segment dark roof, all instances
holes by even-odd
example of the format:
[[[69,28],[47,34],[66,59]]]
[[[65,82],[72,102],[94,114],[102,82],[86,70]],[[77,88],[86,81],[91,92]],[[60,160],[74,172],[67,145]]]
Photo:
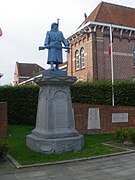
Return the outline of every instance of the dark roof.
[[[86,23],[90,21],[94,21],[99,22],[112,24],[124,26],[131,27],[135,28],[135,9],[133,8],[123,6],[109,3],[103,2],[101,2],[94,10],[85,20],[81,26]]]
[[[19,76],[28,77],[32,77],[36,75],[45,70],[45,69],[35,63],[20,63],[16,62],[16,65],[18,69],[18,74]]]

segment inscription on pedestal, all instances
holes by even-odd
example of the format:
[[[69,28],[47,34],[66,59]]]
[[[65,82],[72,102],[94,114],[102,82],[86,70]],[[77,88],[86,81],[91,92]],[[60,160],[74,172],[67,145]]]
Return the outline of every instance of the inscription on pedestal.
[[[100,129],[101,128],[100,125],[100,121],[99,108],[89,108],[88,117],[88,122],[87,129]]]
[[[124,122],[128,122],[128,113],[112,113],[112,123],[119,123]]]
[[[66,123],[68,123],[67,112],[67,94],[63,91],[60,90],[60,91],[55,92],[54,96],[53,97],[53,111],[55,115],[54,118],[54,128],[66,128],[68,124]]]

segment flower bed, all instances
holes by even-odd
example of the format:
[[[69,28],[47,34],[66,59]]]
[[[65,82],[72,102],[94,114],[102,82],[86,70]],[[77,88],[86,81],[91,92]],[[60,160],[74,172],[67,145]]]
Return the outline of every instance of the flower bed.
[[[125,145],[128,144],[129,145],[130,144],[134,145],[132,144],[135,144],[135,128],[118,128],[120,129],[116,129],[116,138],[120,141],[122,141]]]

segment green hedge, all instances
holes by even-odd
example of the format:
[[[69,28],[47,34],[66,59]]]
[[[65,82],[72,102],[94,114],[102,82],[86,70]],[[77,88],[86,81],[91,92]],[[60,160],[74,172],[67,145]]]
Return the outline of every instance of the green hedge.
[[[38,93],[39,89],[38,86],[33,86],[28,85],[30,86],[13,86],[15,87],[9,86],[1,86],[0,89],[0,102],[5,101],[8,103],[8,117],[9,123],[22,124],[33,124],[35,121],[36,117],[37,101],[38,97]]]
[[[129,81],[117,81],[115,84],[114,88],[115,90],[115,101],[116,105],[121,106],[135,106],[135,82]]]
[[[101,81],[97,81],[93,83],[91,82],[82,82],[76,83],[73,85],[71,87],[72,100],[75,104],[76,102],[79,103],[94,104],[103,105],[112,105],[112,85],[111,81],[107,81],[103,80]],[[123,80],[119,81],[116,81],[114,85],[114,92],[115,106],[135,106],[135,82],[131,81]]]
[[[34,124],[36,119],[37,104],[38,100],[38,95],[39,87],[34,85],[30,85],[28,86],[22,85],[24,86],[0,86],[0,102],[4,101],[8,102],[8,117],[9,123],[22,124]],[[111,105],[112,101],[112,88],[111,81],[97,81],[93,83],[89,82],[83,82],[85,83],[80,82],[76,83],[71,86],[71,90],[72,102],[75,103],[97,104],[100,105]],[[117,81],[114,86],[115,98],[115,105],[120,106],[135,106],[135,82],[127,81]]]
[[[110,105],[111,103],[111,82],[109,81],[97,81],[93,83],[91,82],[81,82],[75,83],[75,84],[71,86],[72,102],[75,103],[92,104],[104,105],[102,104]]]

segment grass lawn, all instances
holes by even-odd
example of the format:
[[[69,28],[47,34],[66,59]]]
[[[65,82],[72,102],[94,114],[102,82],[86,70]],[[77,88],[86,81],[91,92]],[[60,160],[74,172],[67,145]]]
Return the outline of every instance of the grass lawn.
[[[115,148],[106,146],[101,144],[103,142],[115,140],[115,139],[114,135],[96,135],[98,134],[90,135],[85,135],[84,138],[84,147],[81,151],[77,152],[71,152],[57,155],[57,154],[48,155],[34,152],[29,149],[26,145],[26,135],[30,134],[33,128],[32,126],[24,125],[9,125],[9,127],[8,131],[9,137],[8,138],[11,149],[10,153],[20,164],[25,165],[39,163],[51,162],[65,160],[73,159],[77,158],[90,157],[94,156],[99,155],[114,153],[122,151],[122,150]]]

